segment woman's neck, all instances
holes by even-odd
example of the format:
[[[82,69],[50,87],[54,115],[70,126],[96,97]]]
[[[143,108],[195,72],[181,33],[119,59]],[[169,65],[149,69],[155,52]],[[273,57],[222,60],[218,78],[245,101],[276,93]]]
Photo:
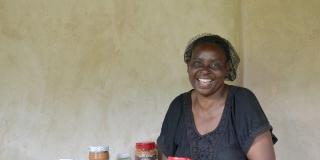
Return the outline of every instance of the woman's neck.
[[[194,106],[198,108],[198,109],[205,110],[216,108],[220,108],[222,105],[223,107],[228,93],[229,88],[228,85],[224,85],[224,86],[220,88],[217,92],[209,96],[203,96],[196,92],[195,92],[193,100],[194,100]]]

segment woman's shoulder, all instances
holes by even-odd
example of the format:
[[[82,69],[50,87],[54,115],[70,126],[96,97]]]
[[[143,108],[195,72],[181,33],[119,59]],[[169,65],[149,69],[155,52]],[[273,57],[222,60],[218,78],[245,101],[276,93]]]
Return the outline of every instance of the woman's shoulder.
[[[230,85],[233,91],[235,97],[246,98],[255,97],[255,95],[250,89],[240,86]]]
[[[172,100],[171,104],[181,104],[185,103],[188,99],[188,98],[191,94],[191,92],[192,90],[188,91],[182,93],[178,95]]]
[[[232,103],[234,104],[233,108],[234,108],[236,112],[241,112],[245,113],[257,110],[261,110],[261,107],[259,102],[257,98],[253,92],[249,89],[244,87],[237,86],[233,86],[234,91],[233,94],[234,97],[232,98],[234,102]]]
[[[168,113],[172,113],[172,112],[176,113],[177,112],[181,112],[181,111],[185,105],[187,102],[188,104],[188,99],[190,95],[192,90],[189,90],[191,91],[184,92],[178,95],[171,101],[168,111]]]

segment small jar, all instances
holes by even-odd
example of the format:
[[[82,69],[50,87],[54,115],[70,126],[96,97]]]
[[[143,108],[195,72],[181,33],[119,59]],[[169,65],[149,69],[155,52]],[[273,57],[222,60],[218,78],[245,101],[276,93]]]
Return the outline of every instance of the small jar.
[[[191,158],[181,157],[173,157],[169,156],[167,160],[193,160]]]
[[[140,143],[136,143],[135,158],[135,160],[158,160],[158,152],[156,148],[155,142],[138,142]]]
[[[89,147],[89,160],[109,160],[109,147],[107,146],[93,146]]]

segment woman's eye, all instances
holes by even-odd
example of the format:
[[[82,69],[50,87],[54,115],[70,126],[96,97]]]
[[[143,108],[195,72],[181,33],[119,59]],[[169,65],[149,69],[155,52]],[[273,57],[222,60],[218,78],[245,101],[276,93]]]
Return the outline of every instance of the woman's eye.
[[[210,65],[210,68],[214,70],[220,70],[222,67],[223,66],[219,63],[214,63]]]
[[[192,65],[192,67],[197,68],[201,67],[202,65],[202,63],[198,62],[193,62]]]

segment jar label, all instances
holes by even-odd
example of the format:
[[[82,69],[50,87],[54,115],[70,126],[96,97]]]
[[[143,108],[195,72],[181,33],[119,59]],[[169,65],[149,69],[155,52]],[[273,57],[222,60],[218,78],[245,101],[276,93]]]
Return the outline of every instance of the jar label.
[[[142,156],[135,156],[135,160],[158,160],[158,159],[157,155],[146,155]]]

